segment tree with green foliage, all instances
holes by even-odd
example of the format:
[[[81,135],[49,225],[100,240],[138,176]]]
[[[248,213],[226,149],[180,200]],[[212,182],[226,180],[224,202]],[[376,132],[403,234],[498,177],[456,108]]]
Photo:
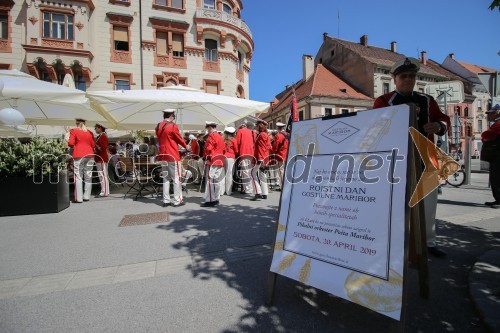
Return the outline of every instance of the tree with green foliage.
[[[494,0],[491,4],[489,8],[491,10],[495,10],[493,9],[498,8],[500,12],[500,0]]]

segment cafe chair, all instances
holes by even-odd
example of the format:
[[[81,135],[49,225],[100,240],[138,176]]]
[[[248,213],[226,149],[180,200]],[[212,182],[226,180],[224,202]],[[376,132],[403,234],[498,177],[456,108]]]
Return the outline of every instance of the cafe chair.
[[[124,194],[124,200],[130,192],[135,193],[134,201],[140,196],[144,196],[143,193],[148,192],[145,194],[157,195],[157,191],[154,185],[154,181],[152,175],[146,171],[141,172],[141,171],[134,161],[133,157],[121,157],[118,162],[121,165],[121,169],[124,171],[124,175],[126,180],[125,182],[129,187],[128,191]],[[141,166],[140,162],[138,166]]]

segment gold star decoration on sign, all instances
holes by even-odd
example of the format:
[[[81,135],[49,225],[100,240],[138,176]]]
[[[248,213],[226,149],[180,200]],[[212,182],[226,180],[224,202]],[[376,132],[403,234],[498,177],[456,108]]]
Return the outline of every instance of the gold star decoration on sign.
[[[460,164],[450,157],[432,142],[413,127],[409,127],[409,131],[413,141],[424,163],[424,169],[412,196],[409,203],[409,207],[413,207],[423,199],[451,175],[457,171],[460,168]]]

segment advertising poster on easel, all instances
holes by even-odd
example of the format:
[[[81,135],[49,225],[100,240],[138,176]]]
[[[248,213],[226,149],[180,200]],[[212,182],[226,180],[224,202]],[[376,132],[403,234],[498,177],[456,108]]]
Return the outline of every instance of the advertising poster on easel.
[[[309,285],[373,310],[396,320],[400,320],[402,306],[405,257],[405,209],[408,142],[409,106],[401,105],[387,108],[360,112],[345,117],[328,119],[315,119],[294,123],[290,139],[288,161],[281,200],[277,233],[271,271]]]

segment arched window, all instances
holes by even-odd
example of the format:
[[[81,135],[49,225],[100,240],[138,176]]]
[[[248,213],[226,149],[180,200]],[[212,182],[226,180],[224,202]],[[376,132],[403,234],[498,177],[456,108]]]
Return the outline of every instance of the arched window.
[[[215,9],[215,0],[203,0],[203,8],[211,9]]]
[[[171,79],[167,81],[166,84],[167,87],[171,86],[175,86],[177,85],[175,81]]]
[[[239,98],[243,98],[244,100],[245,96],[244,90],[242,86],[238,86],[236,93],[236,97]]]
[[[225,3],[223,3],[223,11],[231,15],[232,15],[232,7],[229,5]]]
[[[205,59],[208,61],[217,62],[218,60],[218,56],[217,47],[218,49],[217,41],[212,39],[206,39],[205,42]]]

